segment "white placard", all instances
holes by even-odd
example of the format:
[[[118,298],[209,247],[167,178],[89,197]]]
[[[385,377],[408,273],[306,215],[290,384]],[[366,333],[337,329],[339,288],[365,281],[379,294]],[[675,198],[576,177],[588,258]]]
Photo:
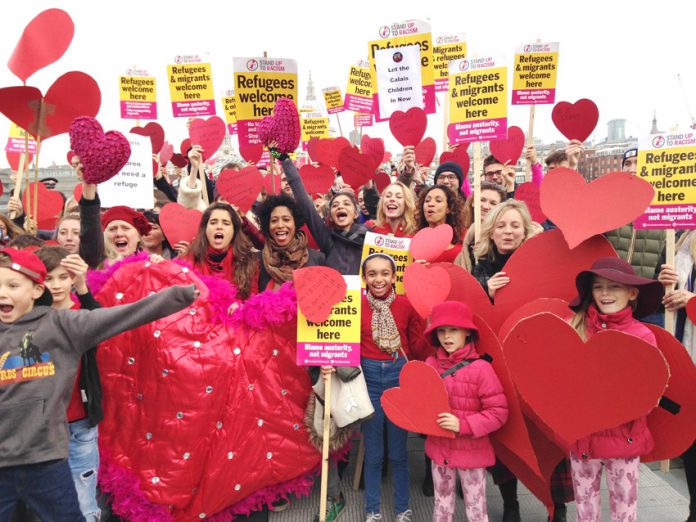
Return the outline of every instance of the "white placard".
[[[125,205],[135,209],[152,209],[154,205],[154,187],[152,165],[152,148],[150,138],[129,133],[124,133],[131,146],[131,156],[125,166],[116,176],[98,185],[98,192],[102,208],[108,208],[119,205]]]
[[[380,118],[385,119],[389,118],[394,111],[406,111],[413,107],[424,107],[422,85],[420,57],[420,48],[414,45],[395,48],[380,49],[375,51],[375,63],[377,75]]]

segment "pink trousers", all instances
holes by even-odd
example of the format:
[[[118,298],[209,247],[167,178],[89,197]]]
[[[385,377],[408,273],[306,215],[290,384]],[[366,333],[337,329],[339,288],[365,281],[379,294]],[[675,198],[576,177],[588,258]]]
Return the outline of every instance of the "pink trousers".
[[[464,495],[466,514],[469,522],[488,522],[486,502],[486,491],[485,468],[467,469],[462,469],[442,467],[433,462],[432,470],[435,498],[433,517],[433,522],[452,522],[455,510],[456,490],[456,476],[459,475]]]
[[[601,518],[600,493],[600,483],[603,466],[606,472],[606,480],[609,493],[612,522],[637,522],[637,495],[640,458],[592,459],[580,459],[571,455],[571,470],[576,504],[577,522],[600,522]]]

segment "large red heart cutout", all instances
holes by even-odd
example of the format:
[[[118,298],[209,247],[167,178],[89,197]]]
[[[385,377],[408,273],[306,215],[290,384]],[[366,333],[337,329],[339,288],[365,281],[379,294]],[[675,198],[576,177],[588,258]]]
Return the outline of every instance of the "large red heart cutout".
[[[374,176],[376,167],[374,161],[374,157],[361,153],[356,147],[346,147],[341,150],[338,159],[338,169],[345,182],[356,190],[368,181]]]
[[[391,133],[402,146],[416,146],[422,139],[427,127],[427,116],[424,110],[418,107],[411,107],[407,112],[400,111],[396,111],[389,117],[389,125]]]
[[[175,153],[171,156],[170,160],[173,165],[179,168],[183,168],[187,166],[188,162],[187,158],[183,155],[179,153]]]
[[[328,192],[335,178],[333,170],[328,166],[321,164],[316,167],[308,164],[301,167],[299,171],[301,177],[307,193],[313,196],[318,193],[320,194],[324,194]]]
[[[601,331],[584,344],[572,326],[552,314],[543,313],[523,320],[514,327],[504,342],[504,354],[509,371],[522,399],[543,424],[553,431],[557,439],[568,447],[578,440],[593,433],[618,426],[646,415],[655,408],[667,385],[669,372],[665,359],[657,348],[634,336],[613,330]]]
[[[428,137],[423,140],[417,145],[416,144],[414,151],[417,165],[430,166],[435,156],[436,152],[436,144],[434,138]]]
[[[308,151],[313,161],[338,169],[340,164],[338,162],[341,151],[345,148],[350,148],[351,144],[346,138],[338,137],[339,138],[313,139],[308,143]]]
[[[34,216],[37,223],[38,228],[44,230],[52,230],[63,210],[64,200],[59,191],[47,189],[44,184],[40,182],[37,184],[32,182],[27,184],[23,197],[23,204],[26,213]],[[34,201],[36,188],[38,188],[38,204],[37,211],[34,211]]]
[[[265,189],[267,194],[279,194],[281,185],[281,178],[280,174],[272,174],[267,172],[263,176],[263,183],[262,185]]]
[[[182,241],[191,243],[197,234],[202,216],[201,212],[195,209],[189,209],[175,202],[171,202],[163,206],[159,215],[159,222],[163,232],[170,245],[175,245]]]
[[[116,175],[123,168],[130,158],[131,150],[129,142],[124,135],[116,131],[109,131],[105,133],[97,120],[91,117],[79,117],[74,120],[69,132],[71,149],[78,155],[83,166],[84,182],[97,184],[106,181]]]
[[[414,260],[424,260],[430,262],[438,258],[452,242],[453,234],[453,230],[451,226],[447,224],[442,224],[433,228],[427,227],[417,232],[412,239],[410,245],[409,250]]]
[[[6,157],[12,171],[17,173],[19,170],[20,162],[22,153],[14,152],[6,152]],[[29,154],[25,160],[24,166],[24,170],[27,170],[28,165],[30,165],[33,160],[33,155]]]
[[[686,308],[687,315],[690,321],[696,324],[696,297],[693,297],[688,300]],[[17,169],[12,169],[15,170]]]
[[[460,165],[465,176],[468,174],[470,166],[470,158],[467,150],[468,148],[468,144],[460,144],[452,151],[444,151],[439,158],[439,164],[447,162],[454,162]]]
[[[54,8],[43,11],[33,18],[25,28],[8,62],[8,67],[18,78],[24,82],[35,72],[52,63],[56,62],[65,52],[71,43],[74,33],[74,24],[67,12]]]
[[[174,153],[173,145],[166,141],[165,141],[160,150],[158,154],[160,165],[166,166],[172,157]]]
[[[334,306],[346,296],[347,286],[345,279],[339,272],[331,268],[323,266],[314,266],[293,270],[293,277],[299,309],[310,322],[321,323],[327,320]]]
[[[693,388],[696,378],[696,367],[684,346],[672,335],[660,327],[648,323],[644,324],[655,334],[658,348],[664,356],[669,367],[669,381],[664,396],[679,405],[679,413],[674,414],[661,407],[656,408],[648,417],[648,425],[655,443],[654,449],[648,454],[640,457],[643,462],[649,462],[674,458],[684,453],[696,439],[696,395]]]
[[[263,186],[263,174],[254,166],[247,166],[240,170],[224,169],[218,177],[216,184],[219,194],[223,196],[226,201],[237,206],[245,212],[248,211],[256,200]]]
[[[440,427],[437,423],[438,415],[442,413],[451,413],[448,396],[444,382],[436,370],[424,362],[418,361],[410,361],[403,366],[399,378],[399,387],[391,388],[384,391],[380,399],[384,412],[393,423],[407,431],[448,438],[455,438],[455,433]]]
[[[155,122],[149,122],[144,127],[136,126],[130,129],[130,133],[136,134],[144,137],[148,137],[151,141],[152,153],[155,154],[159,153],[164,145],[165,141],[165,132],[161,125]],[[167,164],[162,161],[163,166]],[[173,145],[172,147],[172,155],[173,153]]]
[[[525,141],[525,135],[521,128],[516,126],[512,126],[507,129],[507,138],[489,142],[490,153],[500,162],[504,164],[516,165],[524,147]]]
[[[569,307],[568,302],[562,299],[554,298],[538,298],[523,304],[510,313],[498,330],[498,337],[502,342],[506,339],[510,332],[521,320],[543,313],[550,313],[568,322],[572,319],[574,313]]]
[[[541,208],[540,193],[539,187],[534,182],[525,182],[518,186],[515,191],[515,199],[523,201],[527,206],[533,221],[540,223],[546,222],[546,216]]]
[[[239,149],[240,155],[249,163],[258,164],[263,154],[263,146],[260,142],[255,144],[240,144]]]
[[[405,268],[403,280],[406,295],[414,309],[421,317],[426,318],[430,315],[430,312],[434,306],[445,301],[450,292],[451,284],[449,275],[444,268],[437,266],[426,267],[423,263],[413,263]]]
[[[363,154],[373,157],[377,166],[383,162],[385,151],[385,146],[382,138],[372,138],[367,135],[363,135],[361,139],[360,149]]]
[[[373,179],[379,193],[381,194],[385,189],[388,185],[392,183],[391,177],[385,172],[380,170],[380,171],[376,173]]]
[[[189,128],[189,134],[192,144],[199,145],[203,150],[202,154],[204,159],[210,158],[214,156],[221,145],[225,136],[226,130],[226,126],[223,120],[217,116],[212,116],[205,120],[198,118],[191,120]]]
[[[599,177],[588,184],[578,172],[571,169],[560,167],[548,172],[541,183],[541,206],[545,215],[562,231],[568,245],[572,249],[590,237],[625,225],[644,213],[654,196],[654,188],[650,183],[628,172],[612,172]]]
[[[577,140],[584,142],[592,133],[596,126],[599,116],[599,112],[595,103],[589,99],[581,99],[572,104],[564,101],[556,103],[552,111],[552,120],[557,129],[569,140]]]

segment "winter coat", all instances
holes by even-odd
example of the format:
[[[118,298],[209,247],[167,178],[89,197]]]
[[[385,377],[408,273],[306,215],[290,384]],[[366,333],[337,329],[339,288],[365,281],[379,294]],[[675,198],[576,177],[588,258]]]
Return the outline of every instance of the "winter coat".
[[[664,230],[636,230],[631,223],[606,233],[607,238],[615,249],[619,257],[631,263],[637,274],[643,277],[652,278],[656,267],[659,263],[660,254],[665,244],[666,234]]]
[[[258,282],[259,292],[264,291],[273,280],[266,270],[263,261],[263,251],[257,253],[259,265],[259,280]],[[309,257],[304,267],[319,266],[325,266],[325,258],[324,254],[308,247]],[[279,287],[279,284],[275,283],[275,288]]]
[[[654,448],[654,441],[647,423],[647,417],[643,416],[633,421],[628,422],[616,427],[594,433],[580,440],[571,446],[571,453],[575,456],[584,459],[629,458],[637,457],[649,453]],[[654,334],[644,325],[639,321],[633,318],[631,308],[627,307],[623,311],[612,314],[602,314],[591,304],[584,319],[588,339],[600,331],[607,329],[616,330],[633,335],[654,346],[657,344]]]
[[[488,467],[495,463],[495,454],[488,435],[504,425],[508,417],[508,403],[501,383],[489,362],[479,358],[472,343],[450,355],[441,348],[425,361],[441,374],[451,367],[465,360],[475,360],[444,378],[444,382],[447,390],[451,412],[460,420],[460,431],[454,439],[429,435],[426,440],[425,449],[427,456],[440,466],[465,469]]]
[[[488,293],[488,280],[494,275],[502,270],[512,254],[502,254],[498,253],[497,248],[492,243],[491,247],[493,254],[492,258],[488,256],[478,259],[475,266],[473,267],[472,274],[481,285],[486,293]]]

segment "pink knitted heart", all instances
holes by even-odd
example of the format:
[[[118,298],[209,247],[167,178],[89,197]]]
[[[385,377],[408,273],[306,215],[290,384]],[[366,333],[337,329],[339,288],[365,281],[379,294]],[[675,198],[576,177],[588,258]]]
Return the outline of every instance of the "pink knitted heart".
[[[129,142],[122,133],[115,131],[104,132],[102,126],[95,118],[83,116],[75,119],[72,123],[69,130],[71,149],[79,156],[84,168],[84,180],[89,183],[101,183],[113,177],[122,169],[129,159],[131,151]]]
[[[277,142],[276,149],[282,153],[291,153],[298,147],[300,139],[300,129],[299,116],[294,101],[288,98],[281,98],[277,100],[274,109],[274,115],[271,117],[266,117],[260,122],[258,130],[259,136],[262,142],[266,145],[273,141]]]

